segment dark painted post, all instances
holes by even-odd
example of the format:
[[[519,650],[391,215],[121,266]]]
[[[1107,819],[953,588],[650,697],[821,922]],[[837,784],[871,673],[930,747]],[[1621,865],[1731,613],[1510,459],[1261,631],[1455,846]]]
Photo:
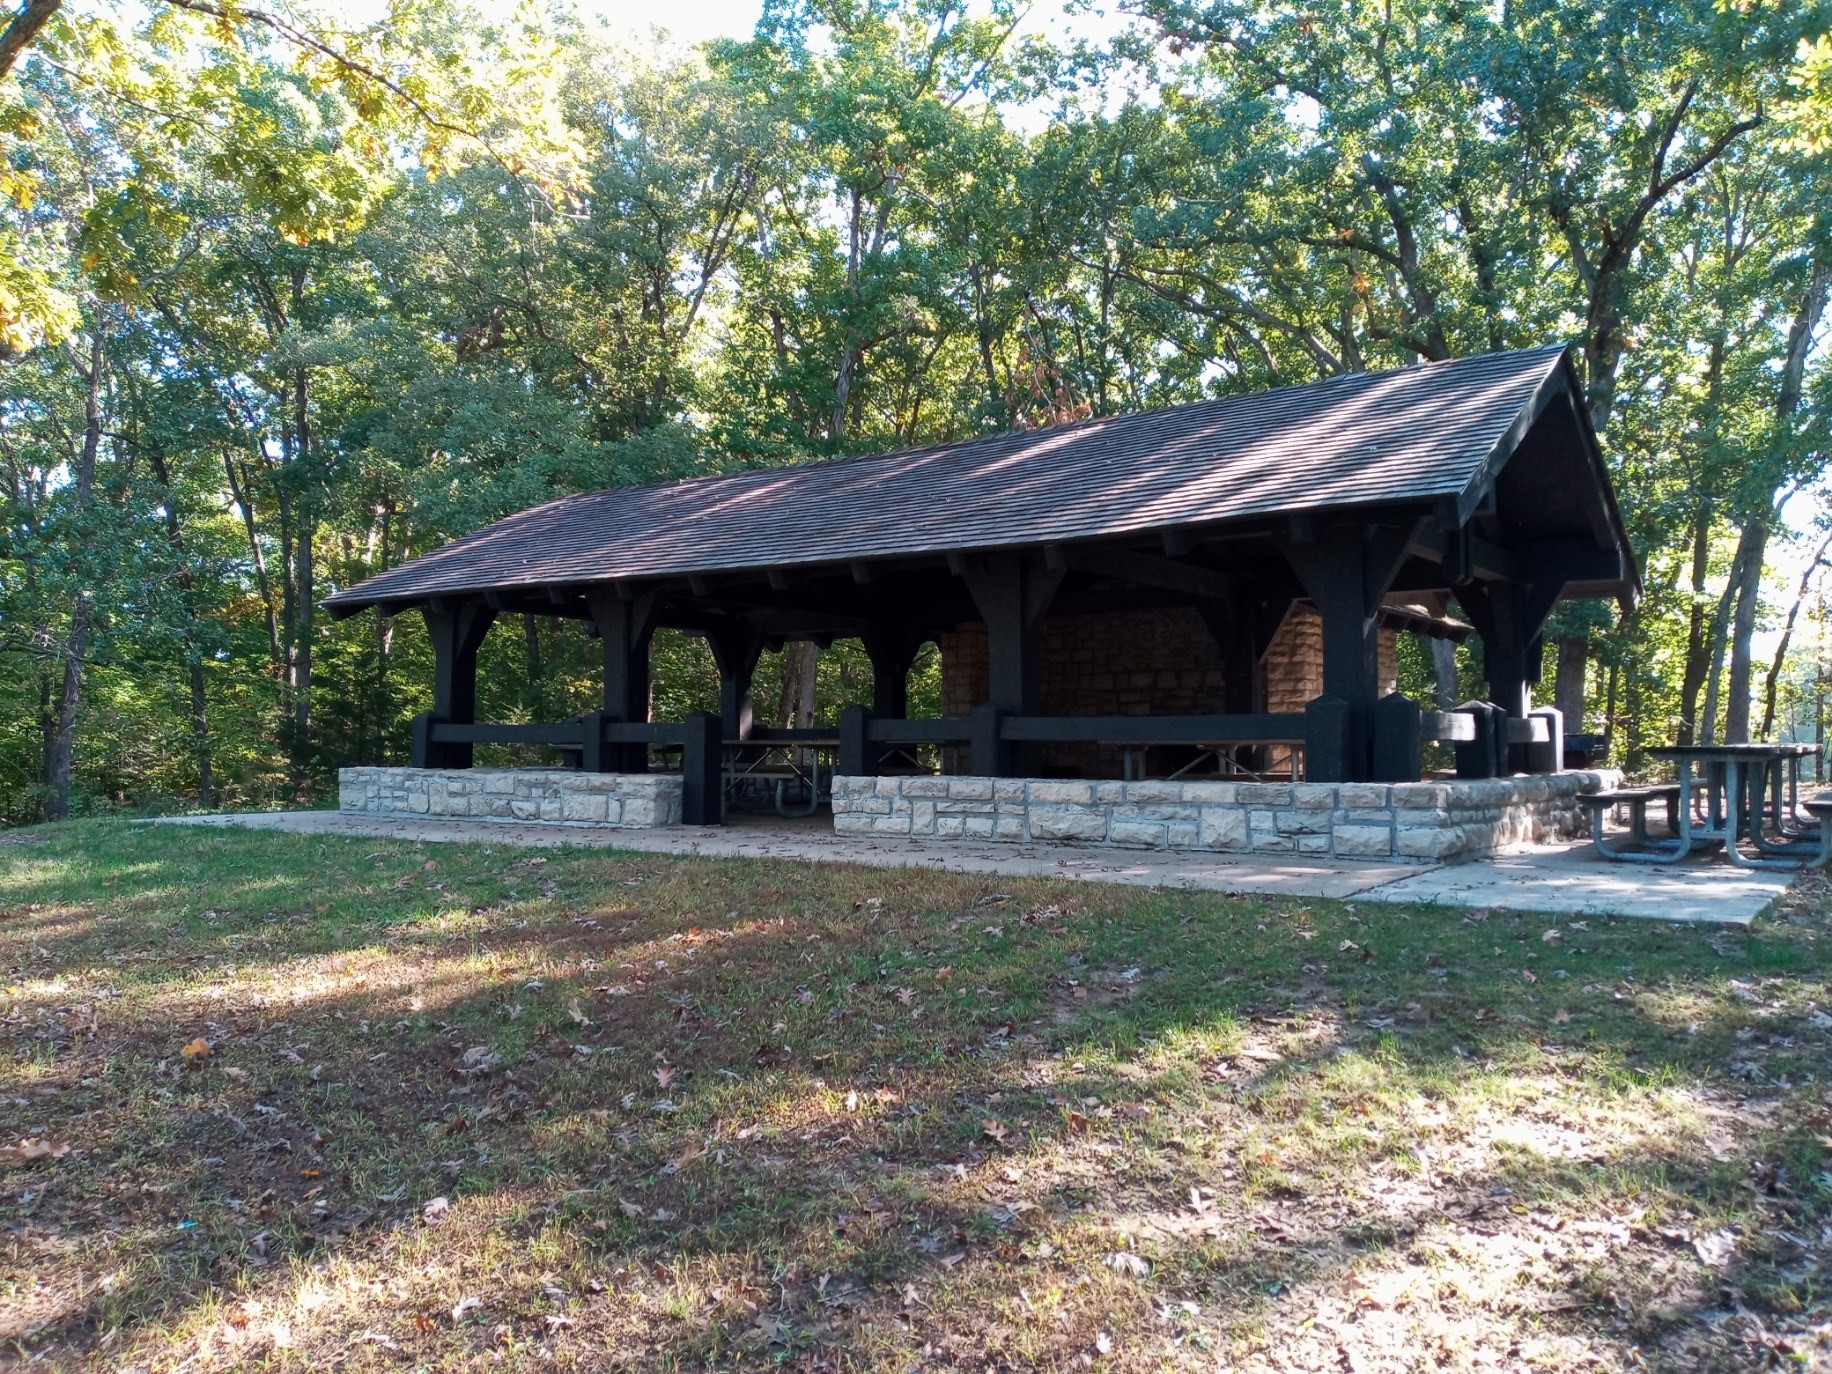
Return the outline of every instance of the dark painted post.
[[[1197,608],[1220,654],[1223,674],[1222,710],[1229,714],[1262,714],[1266,708],[1265,677],[1262,666],[1263,653],[1270,635],[1263,630],[1264,619],[1270,608],[1237,590],[1233,596],[1203,601]],[[1266,750],[1260,746],[1239,746],[1232,751],[1235,761],[1256,772],[1264,768]]]
[[[480,601],[465,600],[454,604],[431,604],[423,610],[434,655],[433,701],[424,749],[425,762],[420,766],[442,768],[466,768],[472,765],[473,747],[470,743],[432,743],[430,736],[431,724],[472,724],[476,716],[476,676],[478,651],[494,619],[494,612]]]
[[[654,590],[627,595],[612,587],[587,594],[587,605],[600,636],[602,655],[602,714],[609,723],[646,723],[649,717],[650,672],[648,655],[660,598]],[[647,770],[647,748],[641,745],[607,745],[603,771],[642,772]]]
[[[683,825],[717,825],[723,823],[723,753],[721,716],[704,711],[691,713],[683,723],[685,733],[682,753]]]
[[[873,669],[873,713],[880,718],[906,719],[908,714],[908,676],[915,657],[928,636],[923,630],[904,624],[877,624],[866,630],[860,637]]]
[[[1397,692],[1382,698],[1375,706],[1372,780],[1379,782],[1410,782],[1419,780],[1422,770],[1423,729],[1421,708],[1409,698]]]
[[[1535,774],[1550,774],[1562,771],[1564,747],[1563,713],[1555,708],[1540,708],[1529,713],[1529,720],[1544,720],[1548,736],[1547,742],[1530,742],[1526,747],[1526,771]]]
[[[1338,697],[1326,694],[1310,701],[1305,708],[1305,759],[1304,782],[1339,782],[1364,780],[1354,775],[1351,752],[1353,717],[1350,704]]]
[[[1460,779],[1483,779],[1504,776],[1507,771],[1507,712],[1500,706],[1491,702],[1468,701],[1455,709],[1473,718],[1475,731],[1473,740],[1459,742],[1455,745],[1456,773]]]
[[[970,710],[968,721],[970,775],[981,777],[1011,776],[1010,749],[1001,739],[1001,710],[994,703],[981,703]]]
[[[840,776],[876,776],[880,767],[879,749],[868,737],[868,726],[876,713],[855,703],[843,709],[839,718],[839,737],[837,769]]]
[[[720,675],[720,710],[725,738],[733,740],[748,738],[753,727],[753,683],[755,670],[763,647],[763,634],[747,620],[707,631],[707,639]]]
[[[588,773],[601,773],[614,771],[614,755],[605,743],[605,727],[609,720],[606,712],[600,710],[586,713],[579,717],[582,739],[580,763],[580,771]]]
[[[1531,707],[1530,686],[1540,678],[1539,658],[1543,656],[1542,629],[1563,585],[1555,582],[1490,581],[1458,587],[1457,600],[1481,636],[1485,676],[1491,699],[1512,719],[1526,720]],[[1524,746],[1517,746],[1501,766],[1501,773],[1529,769]]]
[[[998,553],[969,561],[960,571],[988,632],[988,704],[1009,715],[1036,715],[1039,708],[1041,622],[1065,571],[1050,568],[1043,559],[1011,553]],[[1025,762],[1019,751],[1002,746],[991,752],[973,750],[975,775],[1008,776]],[[981,767],[986,762],[997,762],[992,772]]]
[[[1348,709],[1341,776],[1322,781],[1363,781],[1372,775],[1373,712],[1379,692],[1378,657],[1378,613],[1381,602],[1403,562],[1416,527],[1374,527],[1342,525],[1320,530],[1302,526],[1281,542],[1281,549],[1322,619],[1324,694],[1340,699]]]
[[[411,723],[410,766],[416,768],[431,768],[432,749],[431,728],[435,716],[430,712],[421,712],[414,716]]]

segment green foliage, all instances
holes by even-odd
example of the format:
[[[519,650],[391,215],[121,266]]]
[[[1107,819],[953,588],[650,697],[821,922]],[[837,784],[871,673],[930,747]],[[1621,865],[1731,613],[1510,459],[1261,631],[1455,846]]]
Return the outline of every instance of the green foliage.
[[[1624,758],[1697,716],[1740,532],[1754,521],[1800,522],[1822,488],[1832,387],[1812,298],[1831,260],[1823,106],[1827,6],[1457,1],[1147,0],[1116,37],[1058,49],[1027,33],[1016,7],[929,0],[801,0],[769,6],[753,37],[688,54],[622,51],[565,13],[486,22],[455,0],[405,0],[360,30],[263,11],[168,6],[60,14],[0,89],[0,813],[40,814],[70,665],[78,667],[74,795],[88,807],[277,802],[322,792],[339,763],[399,759],[427,690],[428,649],[418,620],[334,622],[313,610],[326,594],[508,513],[570,492],[940,440],[1563,337],[1575,343],[1649,591],[1639,610],[1566,606],[1548,633],[1590,641],[1589,724],[1611,728]],[[579,626],[504,617],[486,646],[482,709],[498,720],[554,718],[594,704],[596,649]],[[655,644],[655,711],[666,718],[715,704],[706,646],[669,632]],[[842,640],[818,664],[817,713],[869,695],[863,651]],[[777,716],[794,655],[765,655],[756,710]],[[932,649],[912,678],[915,709],[939,707]],[[1406,691],[1429,696],[1432,665],[1411,653],[1400,664]],[[97,439],[93,498],[74,482],[88,431]],[[1478,690],[1468,652],[1459,696]]]

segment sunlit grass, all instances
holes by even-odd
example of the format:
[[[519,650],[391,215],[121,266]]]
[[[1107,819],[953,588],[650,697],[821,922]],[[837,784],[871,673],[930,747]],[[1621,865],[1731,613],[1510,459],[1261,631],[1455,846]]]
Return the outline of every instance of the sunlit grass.
[[[1751,1348],[1793,1360],[1827,1312],[1817,1273],[1828,1210],[1823,890],[1748,934],[1609,922],[1487,916],[1008,881],[938,873],[85,824],[0,850],[0,1099],[9,1131],[68,1151],[0,1165],[12,1239],[0,1283],[0,1336],[15,1354],[66,1369],[288,1368],[1121,1367],[1445,1367],[1742,1368]]]

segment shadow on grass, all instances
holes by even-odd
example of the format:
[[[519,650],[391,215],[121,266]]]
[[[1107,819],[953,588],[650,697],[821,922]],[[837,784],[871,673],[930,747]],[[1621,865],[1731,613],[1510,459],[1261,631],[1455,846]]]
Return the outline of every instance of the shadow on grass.
[[[1774,938],[1578,923],[1549,945],[1542,922],[1012,882],[962,875],[547,852],[538,864],[510,850],[225,837],[198,850],[57,857],[15,888],[0,933],[21,986],[5,1026],[33,1121],[81,1153],[5,1175],[15,1258],[66,1280],[8,1325],[19,1354],[55,1366],[334,1358],[345,1368],[557,1359],[651,1367],[781,1364],[857,1367],[1200,1363],[1262,1345],[1294,1367],[1335,1367],[1389,1347],[1445,1362],[1539,1340],[1552,1366],[1629,1352],[1670,1368],[1740,1368],[1764,1350],[1781,1359],[1818,1316],[1825,1122],[1800,1109],[1825,1047],[1802,976],[1819,977],[1817,925]],[[104,909],[112,871],[191,896],[150,939]],[[260,865],[282,920],[229,903]],[[176,1052],[193,1035],[213,1052],[189,1065]]]

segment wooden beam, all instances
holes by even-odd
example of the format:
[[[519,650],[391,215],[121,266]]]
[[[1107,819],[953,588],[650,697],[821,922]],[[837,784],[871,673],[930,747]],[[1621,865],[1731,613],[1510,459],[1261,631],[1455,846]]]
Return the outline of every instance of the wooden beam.
[[[1131,551],[1115,549],[1078,548],[1064,551],[1065,565],[1081,571],[1099,574],[1142,585],[1171,590],[1202,598],[1228,598],[1236,592],[1236,581],[1226,574],[1209,569]]]
[[[1414,535],[1407,548],[1408,555],[1444,567],[1449,586],[1475,580],[1512,580],[1520,575],[1519,563],[1512,552],[1478,534],[1469,525],[1440,531],[1425,529]]]

